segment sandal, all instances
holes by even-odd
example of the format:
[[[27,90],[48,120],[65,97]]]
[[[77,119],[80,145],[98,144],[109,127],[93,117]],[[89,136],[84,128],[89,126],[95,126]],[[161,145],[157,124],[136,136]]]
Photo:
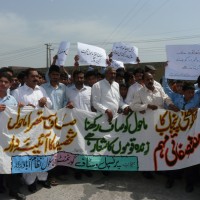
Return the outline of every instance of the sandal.
[[[57,186],[58,184],[58,182],[53,178],[52,178],[48,181],[50,181],[51,186]]]

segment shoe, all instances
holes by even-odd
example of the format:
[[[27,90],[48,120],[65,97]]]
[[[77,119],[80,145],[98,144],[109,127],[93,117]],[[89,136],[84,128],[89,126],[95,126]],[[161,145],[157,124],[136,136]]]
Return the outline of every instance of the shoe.
[[[166,183],[165,187],[169,189],[173,187],[174,183],[174,180],[172,179],[168,179]]]
[[[76,180],[81,180],[82,178],[82,174],[79,172],[75,172],[74,176]]]
[[[31,193],[35,193],[37,191],[36,180],[33,184],[29,185],[28,184],[28,189]]]
[[[48,181],[49,181],[51,186],[57,186],[58,184],[58,183],[55,178],[51,177],[53,178],[49,178]]]
[[[9,194],[9,196],[13,197],[18,200],[26,200],[26,196],[23,194],[19,192],[14,192],[10,191]]]
[[[154,177],[152,173],[148,171],[144,172],[143,171],[143,176],[147,179],[154,179]]]
[[[185,188],[185,191],[189,193],[191,193],[194,189],[193,185],[191,184],[187,184]]]
[[[51,183],[47,180],[45,181],[39,181],[37,182],[45,188],[50,189],[51,187]]]

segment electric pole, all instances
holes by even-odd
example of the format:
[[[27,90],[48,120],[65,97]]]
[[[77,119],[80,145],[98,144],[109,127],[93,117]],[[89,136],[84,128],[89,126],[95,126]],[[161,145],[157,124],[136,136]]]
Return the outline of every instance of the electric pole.
[[[51,64],[51,53],[49,52],[53,49],[50,49],[51,45],[50,43],[46,43],[45,46],[46,44],[46,66],[48,69]]]

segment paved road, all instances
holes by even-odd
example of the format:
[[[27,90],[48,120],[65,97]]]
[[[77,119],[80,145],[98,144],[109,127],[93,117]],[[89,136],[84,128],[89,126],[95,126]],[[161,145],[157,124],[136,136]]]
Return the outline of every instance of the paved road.
[[[173,188],[169,189],[165,189],[164,185],[166,178],[162,175],[155,175],[155,179],[151,180],[148,180],[143,177],[141,173],[137,172],[112,172],[109,176],[105,177],[99,172],[93,172],[93,177],[89,178],[90,177],[83,176],[82,180],[78,181],[74,179],[72,171],[70,171],[66,179],[62,181],[58,181],[60,184],[51,188],[52,189],[38,188],[37,192],[33,194],[30,194],[25,186],[24,186],[22,190],[27,196],[27,200],[92,200],[200,200],[200,183],[197,183],[195,190],[191,193],[186,193],[184,189],[184,180],[177,180]],[[7,194],[1,195],[0,193],[0,200],[6,200],[10,199]]]

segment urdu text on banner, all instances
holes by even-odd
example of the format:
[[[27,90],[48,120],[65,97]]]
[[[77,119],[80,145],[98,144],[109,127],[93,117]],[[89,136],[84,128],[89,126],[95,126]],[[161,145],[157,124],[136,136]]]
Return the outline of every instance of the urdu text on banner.
[[[138,48],[129,44],[121,43],[123,42],[117,42],[119,43],[115,43],[113,44],[112,53],[112,59],[118,61],[122,61],[120,62],[126,63],[137,64],[138,50]]]
[[[78,47],[79,62],[83,64],[106,67],[106,57],[107,59],[106,51],[103,49],[99,47],[86,44],[84,44],[79,42],[77,43]]]
[[[200,163],[200,150],[199,146],[200,142],[200,110],[194,112],[182,111],[176,113],[168,110],[160,109],[153,111],[148,111],[144,114],[137,112],[133,112],[128,115],[124,115],[120,114],[109,124],[105,115],[76,109],[69,109],[65,108],[55,111],[45,108],[37,110],[10,108],[6,108],[6,111],[0,113],[1,120],[0,125],[1,140],[0,141],[0,174],[40,172],[47,171],[58,165],[63,165],[78,169],[99,170],[132,171],[150,171],[179,169],[195,165]]]
[[[168,64],[166,68],[165,69],[165,77],[169,79],[189,80],[197,80],[197,79],[200,74],[200,45],[167,45],[166,48],[167,58]]]

